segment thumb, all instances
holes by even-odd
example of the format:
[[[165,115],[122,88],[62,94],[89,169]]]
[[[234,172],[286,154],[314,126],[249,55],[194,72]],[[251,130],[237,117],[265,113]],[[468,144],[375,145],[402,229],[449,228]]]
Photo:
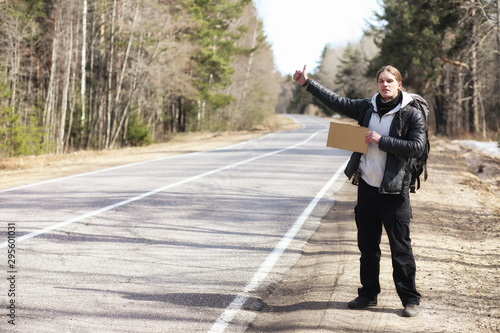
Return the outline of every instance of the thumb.
[[[302,72],[304,80],[306,80],[307,82],[308,78],[308,77],[306,73],[306,63],[303,68],[303,72]]]

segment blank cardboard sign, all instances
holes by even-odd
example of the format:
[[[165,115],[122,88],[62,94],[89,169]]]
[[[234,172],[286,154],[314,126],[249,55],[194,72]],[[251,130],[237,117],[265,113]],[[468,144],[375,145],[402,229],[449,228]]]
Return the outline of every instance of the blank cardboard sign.
[[[335,122],[331,122],[326,146],[329,147],[347,150],[366,154],[368,146],[365,140],[365,135],[371,129],[357,125],[339,123]]]

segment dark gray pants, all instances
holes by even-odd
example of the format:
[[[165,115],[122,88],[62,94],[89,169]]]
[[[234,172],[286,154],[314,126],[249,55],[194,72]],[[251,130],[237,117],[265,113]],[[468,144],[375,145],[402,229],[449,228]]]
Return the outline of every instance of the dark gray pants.
[[[421,295],[416,291],[415,280],[416,267],[412,251],[409,226],[412,214],[410,205],[409,194],[379,194],[378,189],[369,185],[361,179],[359,184],[356,211],[356,223],[358,230],[358,247],[361,253],[360,264],[360,277],[362,286],[358,291],[358,295],[373,298],[380,293],[379,275],[380,271],[380,259],[381,255],[380,246],[383,225],[387,233],[391,250],[394,283],[398,294],[403,304],[419,304]]]

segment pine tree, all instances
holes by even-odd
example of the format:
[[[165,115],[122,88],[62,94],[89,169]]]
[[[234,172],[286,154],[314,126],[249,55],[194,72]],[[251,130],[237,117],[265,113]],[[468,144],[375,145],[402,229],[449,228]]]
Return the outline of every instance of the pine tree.
[[[346,47],[338,69],[338,72],[336,76],[336,83],[339,88],[339,93],[344,96],[349,98],[356,99],[366,98],[369,93],[366,88],[366,80],[365,75],[366,61],[363,59],[361,51],[350,44]]]
[[[185,6],[193,16],[197,23],[190,36],[190,41],[199,47],[191,57],[192,63],[192,82],[198,93],[198,128],[210,128],[210,119],[214,112],[228,104],[231,100],[231,96],[217,92],[218,88],[231,84],[231,78],[234,71],[230,64],[239,50],[235,43],[240,37],[242,33],[235,33],[229,30],[231,21],[241,15],[245,6],[251,1],[249,0],[230,1],[226,0],[191,0],[186,2]],[[208,127],[206,123],[208,119]]]

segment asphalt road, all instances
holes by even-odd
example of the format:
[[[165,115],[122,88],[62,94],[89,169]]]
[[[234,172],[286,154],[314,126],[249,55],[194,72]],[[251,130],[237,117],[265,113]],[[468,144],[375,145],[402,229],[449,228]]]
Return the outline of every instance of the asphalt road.
[[[0,280],[0,332],[242,332],[253,318],[259,303],[253,294],[275,282],[298,260],[302,248],[332,204],[330,197],[345,180],[342,172],[349,153],[325,147],[328,123],[323,119],[298,115],[293,117],[304,126],[298,130],[270,134],[261,138],[216,150],[182,155],[127,165],[0,191],[2,273],[5,277]]]

